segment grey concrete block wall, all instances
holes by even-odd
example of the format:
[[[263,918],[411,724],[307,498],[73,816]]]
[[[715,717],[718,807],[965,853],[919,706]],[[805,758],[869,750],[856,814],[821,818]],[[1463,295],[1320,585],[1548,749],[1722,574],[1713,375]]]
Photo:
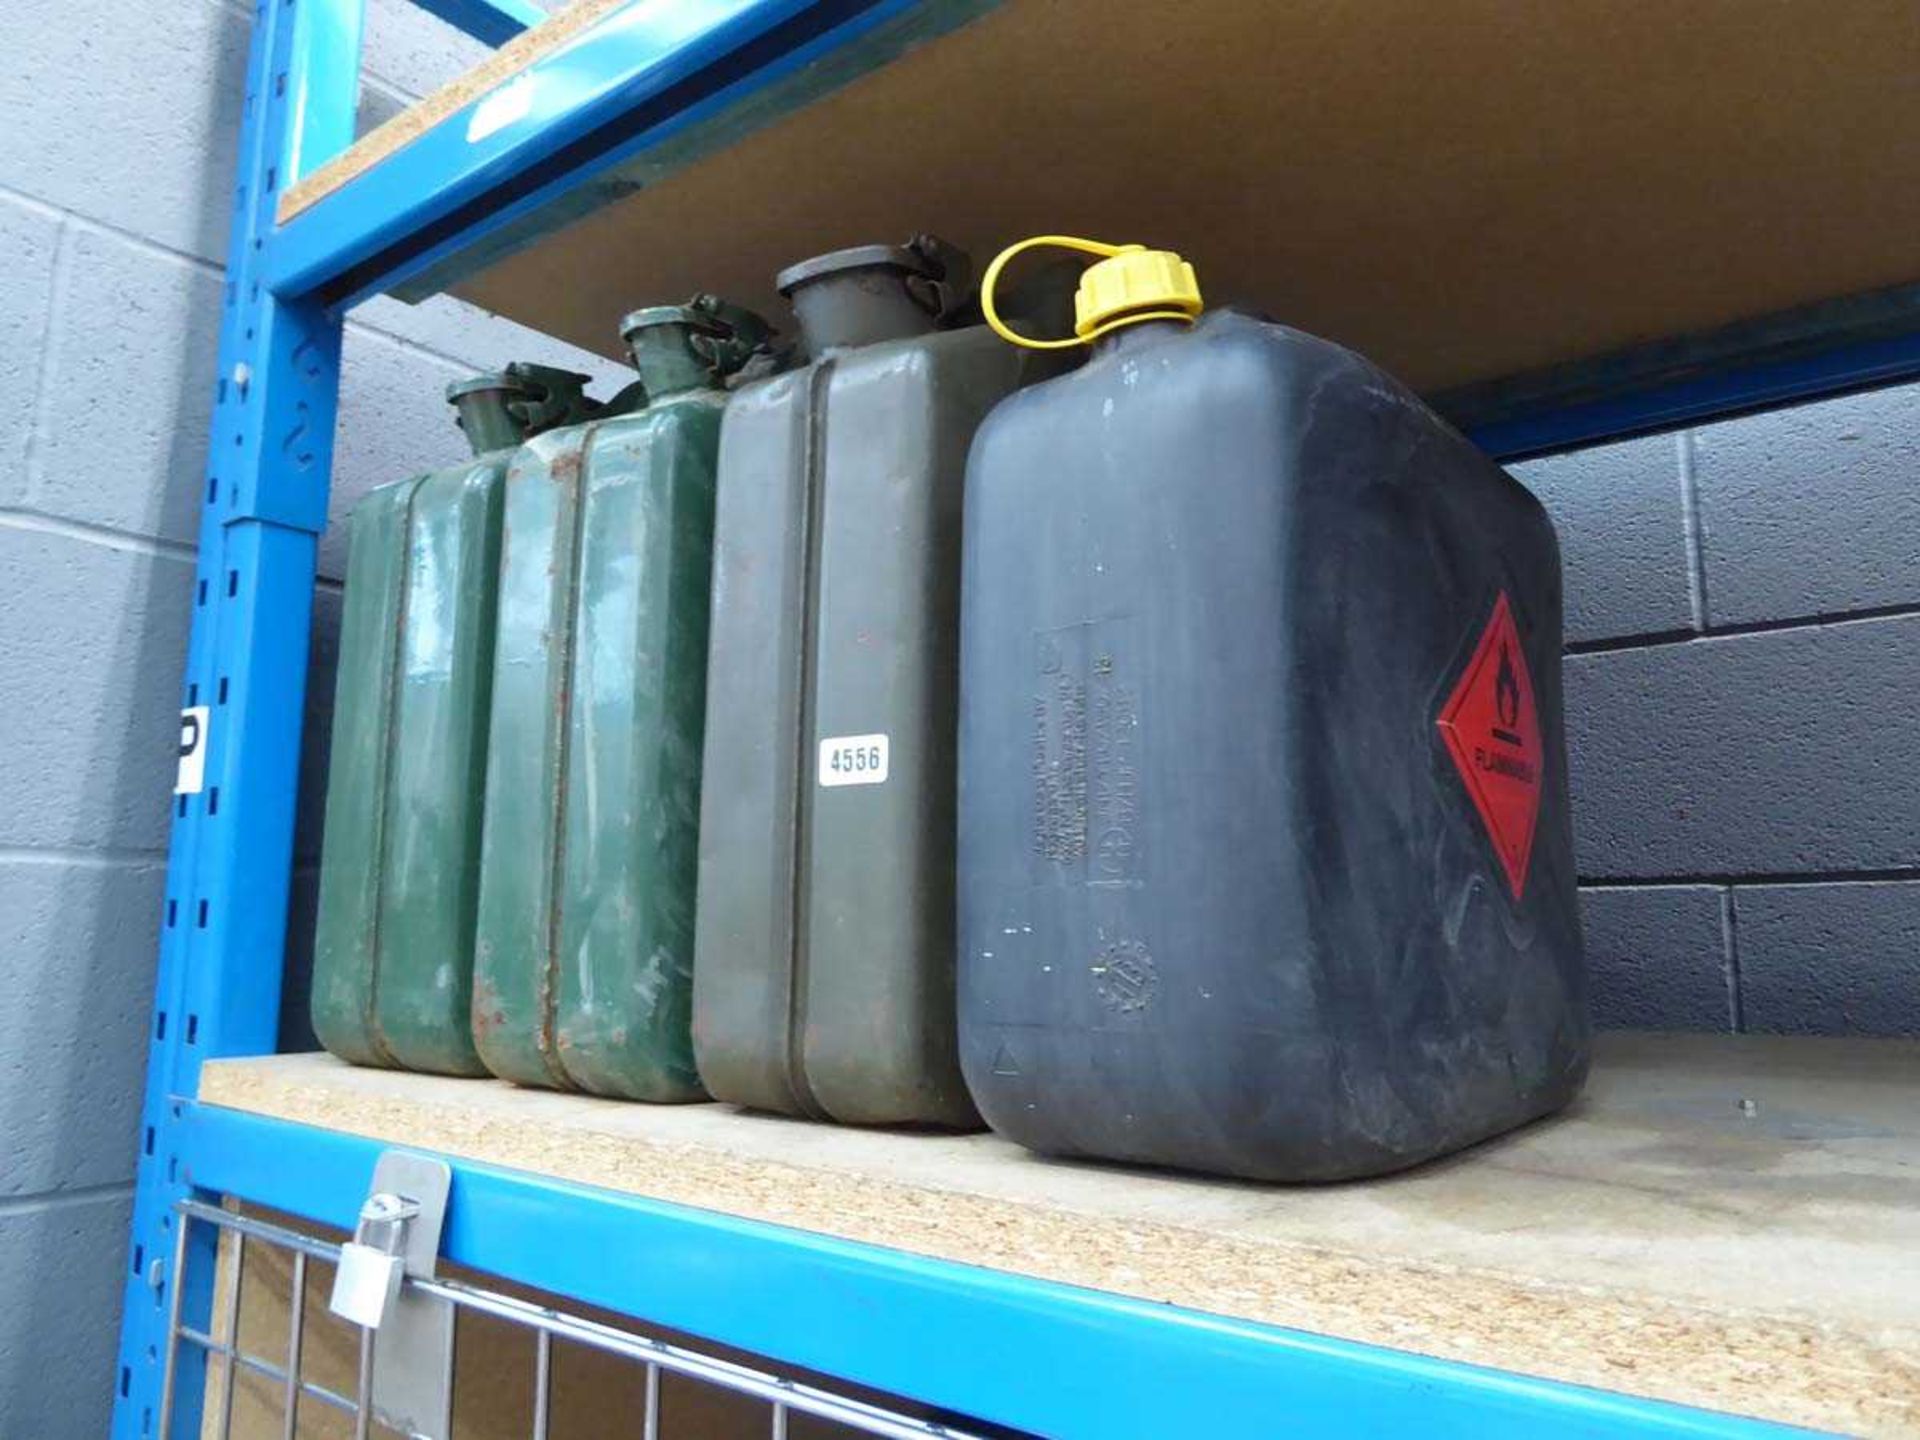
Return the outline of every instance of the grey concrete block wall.
[[[1569,658],[1566,697],[1583,874],[1596,878],[1883,872],[1920,866],[1920,727],[1901,722],[1920,685],[1920,615],[1727,636]]]
[[[1713,886],[1672,885],[1668,886],[1589,888],[1582,895],[1582,914],[1591,979],[1593,1009],[1610,1027],[1715,1031],[1731,1028],[1735,1017],[1736,984],[1727,959],[1728,898],[1726,892]]]
[[[1695,609],[1683,495],[1676,479],[1677,436],[1659,436],[1543,459],[1523,468],[1526,482],[1553,513],[1559,533],[1565,582],[1565,635],[1570,644],[1613,636],[1683,632],[1693,628]]]
[[[201,469],[212,406],[222,287],[219,271],[206,261],[180,257],[108,234],[77,230],[65,247],[61,323],[50,337],[41,380],[46,403],[38,419],[27,505],[37,511],[116,531],[188,545],[196,541],[204,488],[193,478]]]
[[[1911,699],[1920,689],[1920,385],[1848,397],[1519,465],[1514,471],[1547,505],[1561,531],[1569,621],[1566,687],[1577,846],[1598,1017],[1603,1025],[1920,1036],[1920,737]]]
[[[132,1203],[128,1188],[114,1186],[62,1193],[0,1208],[0,1282],[10,1312],[0,1326],[0,1432],[10,1437],[43,1437],[47,1440],[97,1440],[107,1434],[117,1345],[117,1311]]]
[[[0,846],[31,851],[63,850],[89,862],[108,856],[131,864],[163,853],[168,827],[166,800],[178,737],[155,720],[178,712],[180,676],[188,632],[193,571],[190,557],[127,537],[66,528],[38,529],[30,511],[0,517],[0,692],[12,702],[0,708],[0,753],[7,756],[8,803],[0,808]]]
[[[247,8],[208,0],[159,8],[130,0],[7,0],[6,67],[0,73],[0,186],[56,210],[185,255],[218,260],[225,247],[248,43]]]
[[[7,955],[32,955],[38,964],[0,968],[0,1198],[59,1195],[114,1186],[123,1181],[141,1102],[145,1047],[124,1043],[144,1030],[150,1005],[154,923],[164,896],[164,859],[75,861],[16,852],[0,864],[0,946]],[[49,1037],[59,1039],[59,1063],[49,1065]]]
[[[41,349],[52,299],[54,267],[60,233],[58,217],[0,195],[0,254],[6,255],[12,279],[0,288],[0,393],[15,397],[33,395],[42,360]],[[27,448],[34,432],[34,412],[17,401],[0,409],[0,504],[18,504],[25,494]]]
[[[1920,395],[1912,388],[1864,395],[1703,429],[1694,436],[1693,471],[1703,529],[1710,618],[1717,627],[1836,616],[1920,604]]]
[[[1744,1029],[1772,1033],[1901,1035],[1915,1033],[1916,996],[1920,996],[1920,884],[1909,882],[1859,882],[1743,887],[1735,892],[1733,903]]]
[[[0,1179],[0,1436],[92,1440],[106,1431],[153,971],[164,892],[167,819],[214,367],[220,269],[226,239],[251,6],[226,0],[17,0],[7,6],[0,89],[0,427],[0,749]],[[442,393],[449,379],[517,357],[589,369],[609,392],[630,377],[620,369],[446,299],[419,307],[376,301],[349,319],[334,519],[366,488],[463,451]],[[337,530],[326,537],[315,614],[291,953],[308,949],[345,546]],[[371,5],[362,116],[377,121],[471,59],[476,48],[401,0]],[[311,1043],[291,1005],[287,1040]]]

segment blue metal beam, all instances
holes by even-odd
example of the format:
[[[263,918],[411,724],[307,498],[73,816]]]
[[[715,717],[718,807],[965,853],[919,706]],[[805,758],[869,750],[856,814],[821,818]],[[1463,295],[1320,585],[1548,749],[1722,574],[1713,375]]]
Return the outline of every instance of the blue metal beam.
[[[631,189],[633,182],[609,179],[605,194],[592,185],[596,176],[701,124],[746,94],[763,106],[776,83],[804,72],[824,88],[990,8],[998,0],[680,0],[623,7],[296,215],[275,235],[268,279],[279,294],[321,296],[336,305],[388,290],[459,248],[470,247],[546,206],[569,215]],[[813,92],[802,86],[783,100],[797,103]]]
[[[1525,375],[1479,384],[1433,398],[1435,404],[1496,458],[1511,460],[1717,419],[1920,377],[1920,285],[1905,285],[1750,318],[1702,334],[1682,336]]]
[[[1550,406],[1469,428],[1466,434],[1495,458],[1509,462],[1642,434],[1646,434],[1920,378],[1920,333],[1846,345],[1786,360],[1750,365],[1736,365],[1672,381],[1657,387],[1604,395],[1574,404]]]
[[[112,1424],[114,1440],[159,1436],[161,1385],[174,1287],[184,1284],[182,1319],[204,1326],[211,1297],[212,1238],[195,1235],[185,1277],[175,1274],[175,1201],[187,1192],[179,1123],[205,1057],[270,1052],[275,1046],[316,543],[325,523],[339,366],[340,323],[312,302],[282,302],[270,293],[261,275],[273,206],[302,144],[316,158],[351,134],[359,0],[280,0],[261,7],[255,23],[223,303],[218,376],[203,494],[193,619],[181,705],[205,712],[205,763],[203,787],[174,801]],[[187,1354],[176,1379],[171,1437],[198,1436],[204,1355]]]
[[[636,5],[615,11],[568,45],[538,60],[509,85],[483,96],[294,218],[273,240],[269,279],[284,294],[319,294],[336,306],[382,291],[433,289],[454,273],[492,260],[633,187],[637,160],[660,146],[683,162],[686,135],[727,132],[715,118],[750,92],[759,123],[993,7],[999,0],[683,0],[673,5]],[[1535,376],[1522,376],[1435,398],[1437,404],[1497,458],[1513,459],[1920,376],[1920,286],[1748,320],[1711,334],[1670,340]]]
[[[414,0],[417,7],[445,21],[485,44],[496,47],[547,19],[547,12],[529,0]]]
[[[958,1265],[453,1159],[455,1178],[444,1241],[447,1258],[484,1272],[969,1416],[1054,1437],[1282,1433],[1293,1435],[1417,1434],[1432,1440],[1497,1440],[1501,1437],[1768,1437],[1797,1433],[1763,1423],[1544,1381]],[[185,1162],[193,1183],[337,1227],[350,1228],[382,1143],[209,1106],[188,1107]]]

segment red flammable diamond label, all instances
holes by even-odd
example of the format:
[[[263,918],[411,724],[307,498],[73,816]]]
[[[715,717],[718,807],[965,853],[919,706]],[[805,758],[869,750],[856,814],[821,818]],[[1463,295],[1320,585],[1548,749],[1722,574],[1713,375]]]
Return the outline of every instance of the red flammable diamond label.
[[[1516,900],[1523,895],[1541,797],[1544,757],[1532,681],[1506,594],[1499,594],[1491,619],[1439,717],[1438,727],[1499,857]]]

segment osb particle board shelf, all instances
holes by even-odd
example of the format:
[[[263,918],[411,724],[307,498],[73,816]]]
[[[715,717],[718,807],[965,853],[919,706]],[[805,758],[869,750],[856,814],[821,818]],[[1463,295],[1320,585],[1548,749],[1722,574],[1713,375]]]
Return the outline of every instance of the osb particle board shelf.
[[[1833,1430],[1920,1436],[1920,1042],[1718,1037],[1606,1036],[1590,1089],[1569,1115],[1408,1174],[1366,1184],[1313,1188],[1265,1187],[1036,1159],[995,1137],[865,1132],[740,1113],[723,1106],[653,1107],[350,1067],[318,1054],[211,1063],[201,1073],[204,1102],[886,1247],[1484,1365]]]
[[[1055,230],[1176,247],[1197,261],[1210,299],[1246,304],[1363,350],[1423,390],[1434,392],[1920,281],[1920,19],[1909,0],[1690,0],[1566,0],[1549,8],[1468,0],[1379,0],[1367,5],[1224,0],[1178,8],[1090,0],[929,0],[987,12],[852,80],[823,62],[707,116],[665,146],[626,163],[614,201],[454,285],[454,293],[591,349],[618,356],[617,320],[629,309],[709,288],[783,316],[770,279],[783,264],[827,248],[936,230],[985,259],[1011,238]],[[584,0],[378,130],[288,194],[288,211],[311,205],[510,77],[567,46],[617,43],[588,33],[612,0]]]

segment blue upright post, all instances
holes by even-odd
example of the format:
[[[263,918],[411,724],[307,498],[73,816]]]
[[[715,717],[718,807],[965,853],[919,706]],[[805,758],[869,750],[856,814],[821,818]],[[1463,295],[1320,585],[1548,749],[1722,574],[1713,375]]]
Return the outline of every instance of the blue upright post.
[[[270,294],[262,280],[280,189],[351,141],[362,0],[262,0],[256,7],[224,296],[216,402],[205,474],[192,632],[182,696],[184,733],[204,737],[200,784],[175,798],[112,1429],[115,1440],[159,1436],[169,1320],[180,1279],[174,1203],[193,1183],[178,1159],[177,1126],[204,1057],[271,1052],[276,1036],[316,542],[325,522],[340,356],[340,323],[309,300]],[[203,1328],[210,1312],[213,1240],[201,1226],[184,1252],[186,1286],[178,1299],[182,1319]],[[170,1436],[198,1436],[205,1357],[182,1346],[171,1392]]]

